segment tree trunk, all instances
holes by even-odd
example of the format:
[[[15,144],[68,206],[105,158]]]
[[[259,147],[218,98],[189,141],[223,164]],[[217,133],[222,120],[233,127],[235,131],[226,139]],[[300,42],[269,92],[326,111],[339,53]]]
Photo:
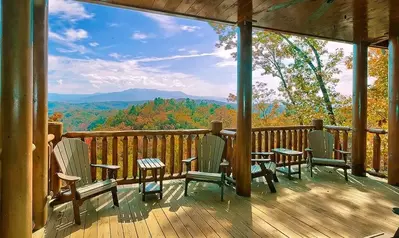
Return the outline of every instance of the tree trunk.
[[[288,38],[282,34],[279,35],[284,38],[289,45],[293,47],[293,49],[297,52],[299,56],[303,58],[305,61],[310,67],[314,73],[316,77],[318,84],[323,96],[323,98],[327,112],[329,116],[330,124],[335,125],[336,125],[336,122],[334,113],[331,101],[328,92],[327,88],[325,84],[321,75],[321,65],[319,56],[317,51],[311,44],[307,42],[307,43],[312,49],[312,50],[315,54],[316,58],[318,62],[319,69],[314,66],[314,65],[307,55],[299,48]]]

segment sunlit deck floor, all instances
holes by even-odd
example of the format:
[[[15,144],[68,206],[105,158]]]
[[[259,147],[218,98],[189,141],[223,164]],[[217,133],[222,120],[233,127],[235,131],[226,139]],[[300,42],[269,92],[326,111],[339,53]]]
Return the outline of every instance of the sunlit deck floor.
[[[81,208],[82,225],[74,225],[71,204],[62,205],[55,208],[46,227],[34,233],[34,237],[187,237],[349,237],[362,237],[381,232],[387,232],[393,234],[399,225],[399,216],[395,216],[391,211],[392,207],[399,206],[399,189],[388,185],[384,182],[369,178],[361,178],[350,176],[350,182],[346,184],[341,171],[327,168],[317,172],[313,180],[305,168],[301,181],[296,179],[291,181],[281,175],[276,194],[271,194],[263,181],[253,181],[251,198],[237,197],[233,188],[225,187],[225,202],[219,202],[220,191],[217,185],[191,182],[189,189],[189,197],[183,197],[184,187],[183,180],[166,181],[164,189],[164,198],[159,201],[150,195],[146,202],[142,202],[136,185],[118,186],[120,208],[112,208],[111,196],[107,194],[87,202]]]

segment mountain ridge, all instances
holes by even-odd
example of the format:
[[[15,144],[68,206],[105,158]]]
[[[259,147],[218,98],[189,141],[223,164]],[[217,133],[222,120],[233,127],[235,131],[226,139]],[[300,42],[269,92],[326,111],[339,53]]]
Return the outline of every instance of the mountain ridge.
[[[118,92],[101,93],[87,94],[67,94],[49,93],[48,98],[48,102],[56,102],[79,103],[108,102],[123,102],[144,101],[148,101],[156,99],[154,98],[175,99],[181,99],[188,98],[196,100],[211,100],[215,101],[226,102],[226,99],[221,97],[205,96],[197,96],[189,95],[183,92],[179,91],[169,91],[153,89],[133,88],[135,89],[129,89]]]

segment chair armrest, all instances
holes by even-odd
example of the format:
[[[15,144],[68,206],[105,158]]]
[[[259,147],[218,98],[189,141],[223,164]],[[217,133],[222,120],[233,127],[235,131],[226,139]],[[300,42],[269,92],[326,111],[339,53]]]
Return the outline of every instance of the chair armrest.
[[[90,164],[91,167],[96,167],[104,169],[115,170],[120,169],[120,166],[114,165],[98,164]]]
[[[273,161],[270,159],[251,159],[251,162],[266,163]]]
[[[193,161],[197,159],[197,157],[193,157],[189,158],[181,161],[187,164],[192,162]]]
[[[223,160],[220,164],[221,167],[225,167],[229,166],[229,162],[227,160],[223,159]]]
[[[62,173],[57,173],[57,175],[60,179],[65,181],[69,183],[73,183],[81,180],[81,178],[76,176],[72,176],[66,175]]]
[[[312,152],[314,151],[310,148],[305,148],[305,151],[308,152]]]
[[[340,150],[334,149],[334,151],[339,152],[341,154],[346,155],[351,154],[351,152]]]

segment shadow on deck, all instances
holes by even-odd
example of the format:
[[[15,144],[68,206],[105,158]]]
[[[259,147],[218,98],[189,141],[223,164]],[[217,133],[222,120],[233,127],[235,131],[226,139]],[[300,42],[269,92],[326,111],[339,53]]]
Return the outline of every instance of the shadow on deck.
[[[315,168],[315,176],[311,178],[306,168],[301,180],[295,179],[291,181],[281,175],[279,176],[280,182],[276,184],[278,192],[272,195],[263,180],[253,181],[251,198],[238,197],[232,187],[225,187],[225,202],[220,202],[220,191],[217,185],[191,182],[189,189],[189,197],[184,197],[184,180],[165,181],[163,200],[157,200],[155,196],[148,196],[146,202],[142,202],[137,185],[125,185],[117,187],[121,207],[113,209],[111,194],[106,194],[86,202],[81,208],[82,225],[74,225],[71,203],[55,207],[45,228],[34,233],[33,237],[148,237],[152,236],[181,237],[294,237],[362,237],[381,232],[393,233],[399,225],[399,217],[392,213],[392,207],[399,206],[399,189],[388,185],[384,181],[371,178],[362,178],[350,176],[348,184],[344,179],[342,171],[328,168]]]

